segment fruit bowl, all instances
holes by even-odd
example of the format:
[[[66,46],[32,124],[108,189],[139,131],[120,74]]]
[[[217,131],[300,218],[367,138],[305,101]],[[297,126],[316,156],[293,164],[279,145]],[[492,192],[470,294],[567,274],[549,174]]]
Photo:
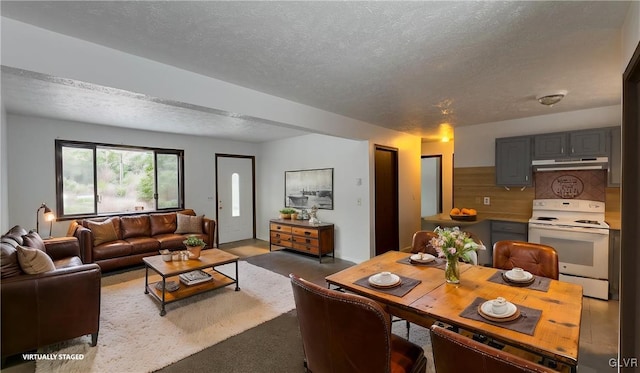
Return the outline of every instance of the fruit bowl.
[[[475,221],[477,217],[476,215],[450,215],[450,216],[452,220],[465,221]]]

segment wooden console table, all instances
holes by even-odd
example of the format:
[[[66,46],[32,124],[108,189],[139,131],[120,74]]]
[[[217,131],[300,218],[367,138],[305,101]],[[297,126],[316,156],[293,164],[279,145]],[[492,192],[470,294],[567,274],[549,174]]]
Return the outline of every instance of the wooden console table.
[[[317,255],[321,263],[322,256],[330,254],[334,258],[334,225],[329,223],[310,224],[305,220],[271,219],[270,222],[270,251],[275,247],[291,249],[301,252]]]

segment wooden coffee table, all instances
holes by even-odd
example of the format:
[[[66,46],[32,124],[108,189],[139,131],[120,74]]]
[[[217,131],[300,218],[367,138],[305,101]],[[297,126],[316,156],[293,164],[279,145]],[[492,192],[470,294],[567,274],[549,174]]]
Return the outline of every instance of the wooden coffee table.
[[[165,305],[188,297],[230,285],[236,284],[235,291],[239,291],[238,261],[239,257],[217,249],[210,249],[208,250],[203,250],[199,258],[182,261],[171,261],[167,262],[163,261],[161,255],[152,256],[143,258],[145,266],[145,294],[149,294],[161,304],[160,316],[166,315]],[[186,285],[181,283],[178,276],[183,273],[194,271],[195,270],[202,270],[212,275],[213,280],[193,285]],[[216,270],[215,267],[229,263],[235,263],[235,279]],[[179,284],[179,288],[173,292],[166,291],[166,284],[168,277]],[[161,281],[149,283],[149,268],[157,273],[162,277]],[[162,291],[156,288],[156,283],[162,283]]]

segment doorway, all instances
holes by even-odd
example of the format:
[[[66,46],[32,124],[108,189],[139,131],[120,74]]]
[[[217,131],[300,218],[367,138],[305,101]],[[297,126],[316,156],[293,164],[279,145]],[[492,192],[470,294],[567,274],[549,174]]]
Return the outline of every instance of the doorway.
[[[430,156],[422,156],[421,159],[421,216],[432,216],[441,213],[443,208],[442,201],[442,155],[432,155]]]
[[[217,245],[226,243],[255,238],[256,234],[255,205],[255,156],[216,154],[215,158],[216,178],[216,197]]]
[[[399,213],[398,190],[398,149],[377,145],[375,145],[374,169],[375,173],[375,254],[379,255],[385,252],[393,250],[399,251]]]

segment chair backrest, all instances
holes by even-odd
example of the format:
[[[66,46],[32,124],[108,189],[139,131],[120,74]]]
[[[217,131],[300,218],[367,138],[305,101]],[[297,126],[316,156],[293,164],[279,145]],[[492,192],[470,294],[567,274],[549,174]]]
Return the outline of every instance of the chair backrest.
[[[435,232],[431,231],[418,231],[413,234],[411,253],[416,253],[423,252],[431,254],[437,257],[437,252],[434,247],[430,244],[430,240],[438,236]]]
[[[550,246],[541,244],[518,241],[504,240],[495,243],[493,249],[493,267],[501,269],[511,269],[515,267],[519,267],[535,275],[555,279],[559,279],[559,269],[558,256],[556,250]]]
[[[389,372],[391,365],[391,327],[389,315],[375,302],[361,296],[324,288],[291,274],[290,275],[306,360],[307,368],[312,372]]]
[[[546,373],[555,371],[542,365],[524,359],[510,353],[499,350],[437,325],[433,325],[430,330],[431,339],[435,369],[437,373],[458,373],[462,372],[489,373],[542,372]]]

